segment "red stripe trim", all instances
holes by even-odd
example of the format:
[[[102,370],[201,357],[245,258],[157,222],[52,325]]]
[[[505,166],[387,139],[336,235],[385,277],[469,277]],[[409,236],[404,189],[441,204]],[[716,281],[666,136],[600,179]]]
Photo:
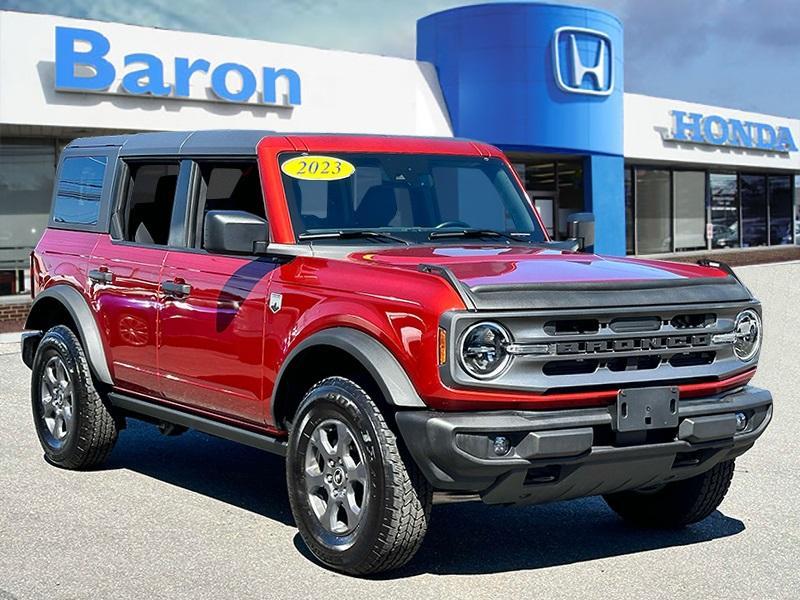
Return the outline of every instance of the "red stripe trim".
[[[756,369],[754,368],[724,380],[691,384],[679,385],[680,395],[681,398],[687,398],[698,397],[706,395],[715,395],[728,390],[744,385],[750,381],[756,373]]]

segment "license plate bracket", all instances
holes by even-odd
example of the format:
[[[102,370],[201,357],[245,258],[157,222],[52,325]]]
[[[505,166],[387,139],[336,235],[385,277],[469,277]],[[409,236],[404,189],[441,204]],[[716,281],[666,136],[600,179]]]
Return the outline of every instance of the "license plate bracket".
[[[679,391],[676,386],[666,387],[632,388],[620,390],[617,395],[614,419],[616,431],[621,432],[643,431],[653,429],[669,428],[678,426],[678,409]]]

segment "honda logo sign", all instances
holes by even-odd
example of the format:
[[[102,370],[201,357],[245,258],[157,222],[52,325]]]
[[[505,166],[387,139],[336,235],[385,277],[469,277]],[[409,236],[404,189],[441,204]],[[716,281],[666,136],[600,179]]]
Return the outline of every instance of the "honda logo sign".
[[[605,96],[612,93],[614,85],[614,59],[611,40],[606,34],[595,30],[576,27],[562,27],[555,30],[553,41],[553,60],[556,83],[561,90],[571,93]]]

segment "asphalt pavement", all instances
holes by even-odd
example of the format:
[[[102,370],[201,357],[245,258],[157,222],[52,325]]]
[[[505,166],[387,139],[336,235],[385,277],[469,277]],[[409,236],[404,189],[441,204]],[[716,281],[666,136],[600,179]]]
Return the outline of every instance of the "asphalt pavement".
[[[496,508],[474,503],[435,506],[428,535],[418,555],[403,570],[364,580],[336,574],[318,565],[304,547],[293,524],[286,494],[284,464],[275,456],[197,433],[170,438],[160,436],[154,427],[132,420],[104,468],[90,472],[69,472],[45,463],[30,420],[29,371],[22,363],[13,336],[0,341],[0,599],[67,598],[218,598],[465,598],[685,598],[800,598],[800,399],[797,391],[800,380],[800,263],[739,268],[738,273],[764,303],[766,339],[756,383],[774,391],[775,420],[755,448],[738,460],[733,485],[720,510],[702,523],[679,532],[640,531],[626,526],[597,498],[524,508]]]

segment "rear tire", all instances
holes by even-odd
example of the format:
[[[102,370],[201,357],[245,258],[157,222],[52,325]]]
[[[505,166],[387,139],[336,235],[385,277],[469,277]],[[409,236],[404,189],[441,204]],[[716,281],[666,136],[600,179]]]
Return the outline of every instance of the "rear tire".
[[[342,572],[360,575],[395,569],[407,563],[417,551],[426,533],[432,502],[432,488],[411,460],[402,456],[395,437],[377,406],[365,391],[352,381],[339,377],[330,377],[319,382],[308,392],[298,410],[289,438],[287,457],[287,483],[291,508],[301,536],[313,555],[325,565]]]
[[[721,503],[729,488],[734,472],[734,460],[718,463],[709,471],[688,479],[667,484],[654,491],[629,491],[606,495],[604,498],[609,507],[625,520],[635,525],[650,528],[680,528],[700,521],[711,515]]]
[[[33,418],[37,434],[47,460],[60,467],[74,470],[91,468],[103,462],[114,447],[118,433],[117,423],[95,387],[83,349],[76,335],[66,326],[56,326],[47,331],[39,344],[32,367],[31,393]]]

